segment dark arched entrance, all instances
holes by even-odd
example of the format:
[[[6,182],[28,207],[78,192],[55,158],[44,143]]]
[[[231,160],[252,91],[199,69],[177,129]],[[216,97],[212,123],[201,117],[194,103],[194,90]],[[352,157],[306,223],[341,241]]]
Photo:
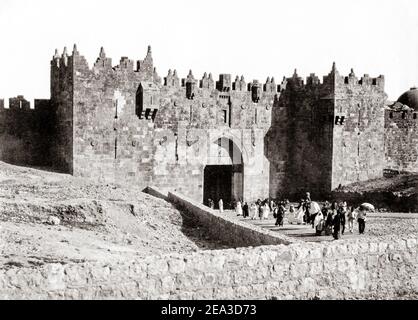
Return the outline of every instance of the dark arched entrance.
[[[215,208],[218,208],[218,203],[219,199],[222,199],[224,204],[224,208],[227,209],[233,208],[233,203],[239,200],[243,201],[243,183],[244,171],[243,158],[240,150],[233,141],[227,138],[220,138],[211,145],[211,148],[216,148],[211,150],[211,155],[207,164],[204,169],[204,204],[209,205],[208,199],[212,199],[215,203]]]

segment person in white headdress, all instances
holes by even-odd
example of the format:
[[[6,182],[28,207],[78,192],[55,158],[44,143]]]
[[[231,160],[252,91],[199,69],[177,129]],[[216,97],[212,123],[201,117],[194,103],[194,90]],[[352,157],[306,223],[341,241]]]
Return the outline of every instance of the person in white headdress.
[[[299,225],[304,223],[305,209],[303,202],[304,201],[301,201],[298,208],[295,209],[292,219],[292,224],[293,222]]]
[[[324,219],[322,212],[323,211],[319,211],[316,215],[314,220],[313,225],[316,231],[317,236],[318,235],[321,235],[322,231],[323,231],[325,222]]]
[[[256,203],[252,203],[250,209],[251,219],[253,220],[257,219],[257,218],[259,214],[259,209],[257,204]]]
[[[238,200],[236,204],[236,208],[235,209],[237,216],[242,216],[243,214],[242,205],[240,200]]]
[[[224,200],[220,199],[218,205],[219,203],[219,209],[220,213],[223,213],[224,210],[223,205],[223,201]]]
[[[267,219],[269,218],[270,210],[269,205],[266,201],[263,207],[263,219]]]

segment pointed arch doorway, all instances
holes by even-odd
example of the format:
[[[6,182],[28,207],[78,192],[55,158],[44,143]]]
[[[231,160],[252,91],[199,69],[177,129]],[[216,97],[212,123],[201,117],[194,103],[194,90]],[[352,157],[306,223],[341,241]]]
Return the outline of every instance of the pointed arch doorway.
[[[204,169],[204,204],[209,205],[208,199],[212,199],[215,203],[215,208],[218,208],[218,203],[221,198],[224,204],[224,209],[232,209],[234,201],[243,200],[244,180],[244,166],[242,153],[238,146],[230,138],[222,137],[212,142],[210,149],[210,155],[208,158],[208,162]]]

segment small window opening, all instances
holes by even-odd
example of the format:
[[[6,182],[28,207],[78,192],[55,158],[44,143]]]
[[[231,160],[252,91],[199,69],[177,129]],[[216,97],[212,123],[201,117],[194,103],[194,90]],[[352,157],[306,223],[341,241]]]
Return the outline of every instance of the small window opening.
[[[143,89],[142,85],[140,85],[137,91],[136,96],[136,105],[135,112],[137,116],[141,119],[142,119],[143,105]]]
[[[222,115],[224,124],[225,123],[227,123],[227,110],[222,110]]]
[[[335,119],[335,125],[341,124],[340,123],[340,116],[336,116]]]

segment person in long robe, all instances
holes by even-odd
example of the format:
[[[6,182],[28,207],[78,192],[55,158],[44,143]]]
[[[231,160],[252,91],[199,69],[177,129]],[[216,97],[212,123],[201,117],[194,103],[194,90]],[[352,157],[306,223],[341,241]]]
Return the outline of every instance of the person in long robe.
[[[341,232],[342,220],[343,220],[341,211],[339,211],[334,215],[333,220],[333,236],[335,240],[337,240],[341,238]]]
[[[304,219],[306,223],[306,224],[310,224],[311,222],[310,215],[310,211],[309,211],[310,209],[311,203],[307,201],[305,201],[304,206],[305,213],[305,217]]]
[[[356,216],[356,212],[354,207],[351,207],[349,211],[348,210],[347,219],[349,231],[351,233],[353,233],[354,227],[354,223]]]
[[[257,219],[257,218],[259,214],[259,209],[257,204],[256,203],[252,203],[251,206],[251,219],[253,220]]]
[[[324,227],[325,224],[323,215],[321,211],[320,212],[316,214],[313,225],[314,225],[315,230],[317,235],[321,235],[322,231],[323,231]]]
[[[332,234],[333,226],[333,220],[335,216],[337,213],[337,202],[334,201],[331,205],[330,209],[328,210],[326,222],[325,227],[325,233],[326,235],[330,235]]]
[[[261,202],[259,205],[259,217],[261,221],[264,217],[264,206]]]
[[[277,205],[275,201],[271,200],[269,203],[270,212],[273,213],[277,207]]]
[[[268,204],[267,201],[264,205],[263,215],[263,219],[266,219],[266,221],[269,217],[270,213],[270,209]]]
[[[248,217],[249,217],[249,207],[246,201],[243,206],[243,215],[244,219]]]
[[[360,208],[359,212],[358,210],[357,219],[359,228],[359,232],[360,234],[364,234],[365,231],[366,217],[367,214],[365,209],[361,207]]]
[[[224,211],[223,205],[223,201],[221,198],[219,201],[219,209],[220,213],[223,213]]]
[[[314,228],[315,230],[315,219],[317,215],[320,211],[320,208],[317,202],[311,202],[309,205],[310,222],[311,222],[313,230]]]
[[[344,235],[345,229],[346,220],[347,208],[347,203],[345,202],[343,202],[340,206],[338,210],[340,215],[341,223],[341,234]]]
[[[236,204],[236,208],[235,208],[237,216],[242,216],[243,214],[242,205],[240,200],[238,200]]]
[[[332,234],[333,222],[333,214],[331,210],[328,210],[327,217],[325,220],[325,235],[329,236],[330,235]]]
[[[283,227],[284,223],[285,212],[286,210],[283,202],[281,202],[278,207],[277,216],[275,225],[281,227]]]
[[[302,206],[300,206],[298,210],[295,211],[294,218],[295,223],[300,224],[304,224],[304,218],[305,214],[304,207]]]

